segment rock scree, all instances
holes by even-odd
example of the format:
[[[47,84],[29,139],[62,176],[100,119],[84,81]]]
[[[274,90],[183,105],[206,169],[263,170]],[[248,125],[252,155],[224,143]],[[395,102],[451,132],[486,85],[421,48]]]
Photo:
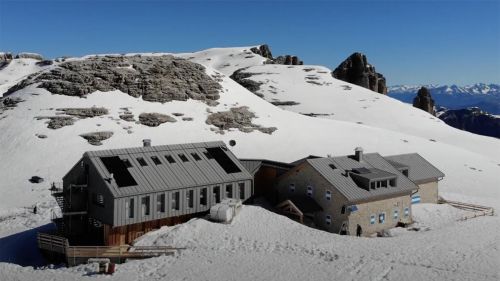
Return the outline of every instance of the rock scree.
[[[144,125],[151,127],[156,127],[164,123],[169,122],[176,122],[176,119],[168,115],[157,113],[141,113],[139,116],[139,122]]]
[[[247,78],[260,73],[255,73],[243,72],[248,68],[242,68],[237,70],[229,77],[239,84],[248,90],[260,97],[264,97],[262,94],[258,93],[260,86],[264,83],[254,81]]]
[[[88,118],[105,115],[108,114],[108,109],[107,109],[103,107],[92,107],[88,108],[63,108],[55,109],[58,111],[63,113],[67,115],[75,116],[79,118]]]
[[[232,108],[228,111],[224,111],[210,114],[207,118],[206,124],[216,126],[221,131],[228,130],[232,128],[235,128],[243,132],[251,132],[255,130],[260,131],[264,133],[271,134],[278,129],[275,127],[263,127],[259,125],[252,123],[252,119],[257,117],[253,112],[249,111],[248,107],[243,106],[241,107],[236,107]]]
[[[163,103],[174,100],[183,100],[192,99],[206,101],[209,105],[219,98],[219,92],[222,88],[220,84],[215,81],[205,73],[205,69],[202,65],[169,55],[159,56],[146,56],[136,55],[134,56],[95,56],[82,59],[63,62],[56,67],[36,75],[32,75],[9,89],[6,95],[35,83],[39,83],[38,87],[43,88],[54,94],[83,97],[96,91],[105,92],[115,90],[119,90],[133,97],[142,97],[145,101],[159,102]]]
[[[96,132],[81,134],[80,136],[88,141],[89,144],[97,146],[102,145],[102,141],[110,138],[113,136],[113,132],[109,131],[99,131],[101,132]]]
[[[387,92],[386,81],[385,77],[381,74],[376,72],[374,66],[368,63],[365,55],[361,53],[357,52],[351,55],[344,61],[332,72],[332,76],[337,79],[357,85],[385,95]]]

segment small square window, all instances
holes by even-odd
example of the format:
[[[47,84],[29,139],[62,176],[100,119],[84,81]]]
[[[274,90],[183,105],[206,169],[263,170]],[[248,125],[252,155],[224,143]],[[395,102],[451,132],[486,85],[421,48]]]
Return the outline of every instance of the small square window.
[[[201,159],[201,157],[196,153],[191,153],[191,154],[196,161],[200,161]]]
[[[404,216],[407,217],[409,216],[409,208],[407,207],[405,208],[404,209]]]
[[[143,166],[148,166],[146,160],[145,162],[144,158],[140,157],[138,158],[136,158],[140,165]]]
[[[155,165],[161,165],[162,163],[158,157],[156,156],[152,156],[151,158]]]
[[[341,209],[341,214],[345,214],[346,210],[346,206],[344,204]]]
[[[172,163],[176,163],[175,159],[170,155],[166,155],[165,158],[166,158],[168,162],[172,164]]]
[[[375,224],[375,215],[372,214],[370,217],[370,224]]]
[[[331,191],[326,191],[325,198],[326,196],[326,200],[331,200]]]
[[[127,168],[131,168],[132,166],[132,165],[128,159],[122,159],[122,161],[126,167]]]
[[[312,186],[308,186],[307,188],[307,192],[306,192],[308,197],[312,197],[313,192],[313,188]]]
[[[397,220],[399,217],[399,211],[398,210],[394,210],[393,216],[394,220]]]
[[[331,223],[331,216],[330,215],[326,215],[325,219],[325,223],[328,225],[332,224]]]
[[[184,162],[188,162],[189,161],[187,157],[183,154],[178,154],[179,158]]]
[[[289,187],[290,192],[294,192],[295,190],[295,184],[290,184]]]
[[[385,213],[380,213],[378,217],[379,223],[383,224],[385,221]]]

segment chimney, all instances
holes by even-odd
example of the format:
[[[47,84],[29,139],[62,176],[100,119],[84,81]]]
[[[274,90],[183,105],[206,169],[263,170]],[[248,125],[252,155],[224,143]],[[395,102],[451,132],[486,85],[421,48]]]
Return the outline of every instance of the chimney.
[[[143,139],[143,147],[151,147],[151,139]]]
[[[363,151],[362,147],[356,147],[355,149],[355,153],[354,157],[358,162],[362,162],[363,160]]]

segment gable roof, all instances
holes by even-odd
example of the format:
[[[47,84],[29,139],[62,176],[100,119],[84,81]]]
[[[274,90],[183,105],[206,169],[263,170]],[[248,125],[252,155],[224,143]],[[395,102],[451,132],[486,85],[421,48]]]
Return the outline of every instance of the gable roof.
[[[357,202],[375,200],[381,198],[388,198],[410,193],[418,188],[415,184],[406,177],[389,163],[378,153],[363,154],[363,161],[358,161],[348,156],[309,159],[305,160],[343,195],[351,202]],[[397,178],[395,187],[383,187],[372,190],[368,190],[358,186],[351,175],[353,169],[358,169],[365,168],[374,171],[378,174],[386,178],[391,175]],[[371,175],[369,173],[363,175]]]
[[[383,157],[396,167],[398,164],[409,168],[408,178],[416,183],[428,181],[428,180],[440,178],[445,176],[443,172],[442,172],[417,153],[413,153],[409,154],[405,154],[389,156]]]
[[[94,151],[85,152],[83,157],[88,157],[104,181],[114,197],[132,196],[133,195],[206,185],[210,185],[252,179],[252,177],[230,150],[228,150],[222,141],[216,142],[193,143],[144,147]],[[124,183],[124,179],[117,177],[129,177],[133,178],[132,182],[128,181]],[[171,157],[175,164],[168,161],[167,156]],[[121,167],[122,164],[131,166],[125,168]],[[110,179],[113,172],[113,180]]]
[[[288,170],[294,167],[294,165],[286,163],[275,161],[264,159],[239,159],[239,160],[244,167],[253,175],[258,171],[260,167],[264,165],[265,166],[273,167],[285,170]]]

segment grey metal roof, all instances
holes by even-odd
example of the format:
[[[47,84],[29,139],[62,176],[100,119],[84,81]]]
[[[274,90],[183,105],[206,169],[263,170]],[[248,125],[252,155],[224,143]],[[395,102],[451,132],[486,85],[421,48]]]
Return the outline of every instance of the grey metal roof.
[[[384,157],[392,163],[396,162],[406,166],[409,168],[409,173],[408,175],[409,179],[415,182],[420,182],[433,179],[440,178],[445,176],[443,172],[442,172],[430,163],[417,153],[413,153],[409,154],[405,154],[389,156]]]
[[[369,172],[357,174],[359,176],[365,178],[369,180],[381,180],[393,178],[397,177],[395,174],[391,173],[375,168],[371,168],[366,170]],[[356,173],[355,170],[354,173]]]
[[[411,193],[411,191],[416,190],[417,186],[389,163],[378,153],[363,154],[363,161],[360,162],[348,156],[310,159],[305,160],[327,180],[341,193],[351,202],[367,201],[378,198],[396,196],[400,194]],[[358,186],[348,173],[354,168],[366,168],[370,170],[379,171],[378,173],[386,175],[397,176],[396,187],[383,187],[372,190],[368,190]],[[335,169],[330,166],[333,165]]]
[[[408,166],[401,163],[397,162],[387,159],[387,157],[385,157],[388,162],[397,169],[401,171],[401,170],[405,170],[410,168]]]
[[[288,170],[294,167],[295,165],[290,164],[281,162],[264,159],[239,159],[241,163],[250,173],[254,175],[262,165],[273,167],[285,170]]]
[[[238,160],[230,150],[228,150],[223,142],[219,142],[192,143],[131,148],[95,151],[91,151],[84,153],[84,157],[88,157],[93,165],[95,166],[102,178],[107,179],[111,176],[108,170],[101,159],[101,157],[108,157],[117,156],[122,160],[126,159],[133,165],[127,169],[137,183],[137,185],[118,187],[116,180],[105,181],[107,185],[114,197],[118,197],[135,195],[174,189],[184,188],[205,185],[211,185],[242,180],[253,179],[252,176]],[[215,159],[209,159],[205,154],[208,148],[214,147],[220,147],[234,164],[239,168],[240,172],[231,173],[227,173]],[[157,156],[162,164],[156,165],[151,157]],[[137,158],[143,158],[148,166],[141,166]],[[175,161],[175,163],[169,163],[165,157],[169,154]],[[180,154],[184,154],[188,161],[181,161]],[[199,156],[200,160],[196,160],[192,154],[195,153]]]

